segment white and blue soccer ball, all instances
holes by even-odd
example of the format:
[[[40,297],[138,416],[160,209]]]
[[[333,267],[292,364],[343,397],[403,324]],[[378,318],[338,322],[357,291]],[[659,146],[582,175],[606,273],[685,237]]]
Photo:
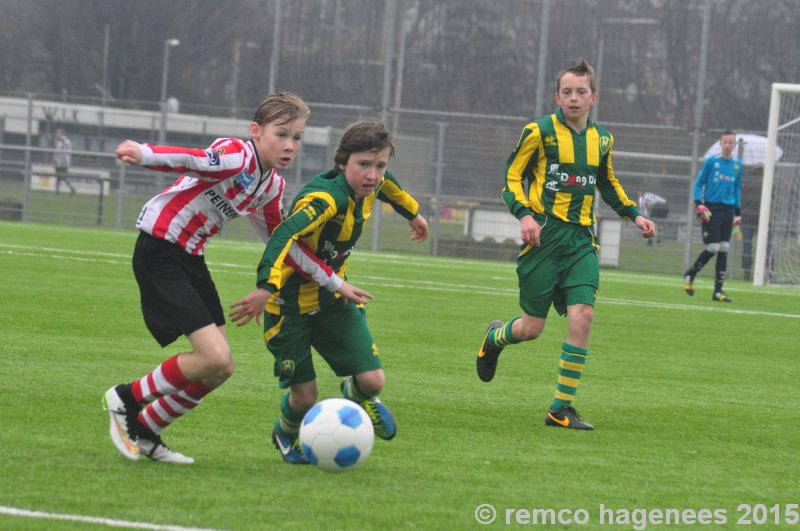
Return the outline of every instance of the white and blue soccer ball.
[[[364,461],[370,454],[374,441],[374,430],[371,420],[363,408],[354,402],[341,398],[332,398],[318,402],[305,415],[300,428],[299,439],[303,453],[315,465],[324,470],[337,472],[352,469]]]

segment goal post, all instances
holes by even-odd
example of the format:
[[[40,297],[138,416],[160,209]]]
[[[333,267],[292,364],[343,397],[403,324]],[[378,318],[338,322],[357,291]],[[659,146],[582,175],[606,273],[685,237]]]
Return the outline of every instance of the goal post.
[[[759,215],[753,283],[759,286],[766,284],[800,285],[800,84],[773,83],[770,102],[766,149]],[[778,145],[782,153],[778,161]]]

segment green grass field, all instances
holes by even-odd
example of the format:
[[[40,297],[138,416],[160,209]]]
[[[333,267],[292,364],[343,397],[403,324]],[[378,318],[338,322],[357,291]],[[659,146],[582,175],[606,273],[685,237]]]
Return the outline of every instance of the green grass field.
[[[148,372],[163,359],[188,347],[185,338],[161,351],[143,326],[130,260],[135,233],[0,222],[2,373],[0,380],[0,507],[159,525],[223,529],[469,529],[525,526],[524,509],[587,510],[588,522],[579,528],[629,528],[633,525],[600,526],[600,505],[619,511],[667,509],[725,511],[726,523],[701,527],[738,528],[739,504],[781,505],[761,528],[785,527],[800,493],[798,454],[800,291],[728,283],[733,305],[710,302],[711,280],[698,278],[696,297],[687,298],[678,277],[604,271],[587,366],[575,405],[596,431],[578,432],[544,427],[542,417],[554,389],[560,345],[566,336],[566,321],[553,315],[541,339],[505,350],[494,382],[482,384],[475,375],[474,358],[488,321],[519,315],[513,264],[355,251],[349,273],[352,282],[374,293],[367,311],[388,378],[383,398],[396,414],[400,432],[393,442],[377,440],[372,455],[360,468],[340,475],[283,464],[268,439],[281,393],[272,374],[272,363],[255,324],[228,330],[238,370],[229,382],[164,434],[167,443],[197,460],[191,467],[127,461],[113,449],[100,399],[107,388]],[[253,289],[260,244],[225,240],[211,242],[206,255],[225,305]],[[39,519],[0,513],[0,529],[94,529],[87,521]],[[316,356],[321,397],[338,396],[338,381]],[[499,515],[493,525],[478,525],[474,514],[480,504],[492,504]]]

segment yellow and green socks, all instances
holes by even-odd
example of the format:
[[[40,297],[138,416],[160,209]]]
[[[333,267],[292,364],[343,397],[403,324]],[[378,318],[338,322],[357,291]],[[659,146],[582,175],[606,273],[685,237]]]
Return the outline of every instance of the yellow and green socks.
[[[275,424],[275,429],[283,434],[287,436],[296,437],[299,432],[300,425],[304,416],[304,413],[298,412],[291,407],[289,403],[289,393],[287,392],[282,398],[280,404],[280,415]]]
[[[521,341],[513,337],[512,330],[513,323],[521,318],[517,317],[510,320],[502,326],[494,329],[492,331],[489,335],[489,342],[494,346],[502,348],[512,344],[516,344]]]
[[[565,342],[562,346],[562,352],[559,363],[559,375],[555,395],[550,406],[550,410],[553,411],[565,405],[570,405],[575,396],[584,367],[585,368],[588,350],[573,346]]]

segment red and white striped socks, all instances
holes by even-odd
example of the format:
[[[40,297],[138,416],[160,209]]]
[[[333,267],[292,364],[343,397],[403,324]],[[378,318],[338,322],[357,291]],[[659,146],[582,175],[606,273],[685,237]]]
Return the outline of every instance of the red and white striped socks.
[[[138,404],[148,404],[140,413],[138,419],[140,423],[158,434],[173,422],[196,407],[202,402],[202,398],[212,390],[201,381],[189,381],[180,369],[177,354],[162,363],[151,372],[132,384],[131,389],[134,398]]]
[[[152,371],[132,384],[131,389],[133,396],[137,403],[142,404],[146,404],[151,402],[156,398],[174,393],[180,389],[184,388],[189,382],[181,370],[178,363],[178,354],[163,362]]]
[[[202,403],[202,398],[211,391],[202,381],[191,382],[184,388],[170,395],[160,397],[145,408],[138,417],[140,423],[151,429],[154,433],[158,434],[173,422]]]

